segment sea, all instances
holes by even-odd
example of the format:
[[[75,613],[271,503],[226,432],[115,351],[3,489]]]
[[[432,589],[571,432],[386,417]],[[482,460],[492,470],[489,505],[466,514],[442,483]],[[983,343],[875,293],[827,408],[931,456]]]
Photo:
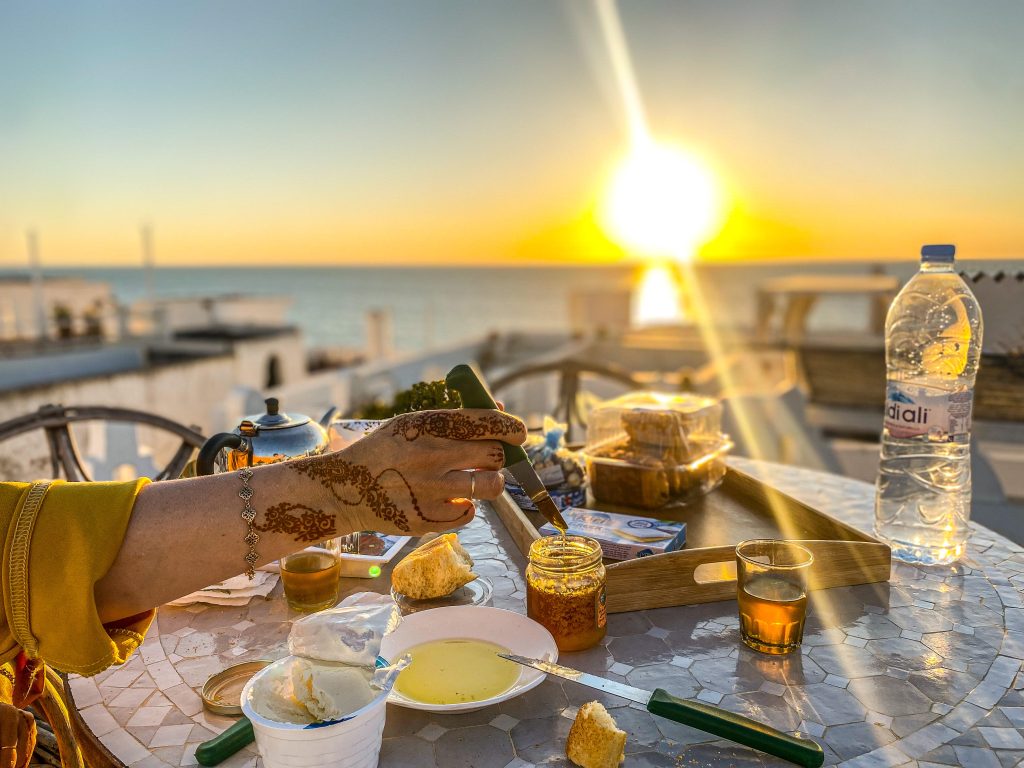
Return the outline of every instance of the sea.
[[[483,336],[490,332],[568,330],[570,298],[573,294],[633,289],[641,278],[643,266],[450,267],[242,267],[154,268],[151,281],[157,297],[212,296],[231,294],[290,296],[289,321],[304,330],[310,347],[361,349],[366,344],[368,312],[379,309],[390,313],[396,350],[405,351],[428,349]],[[915,261],[773,262],[753,261],[697,265],[696,278],[718,324],[749,328],[755,323],[756,287],[768,279],[792,275],[866,274],[879,271],[906,279],[917,269]],[[121,304],[146,298],[147,282],[142,268],[45,269],[47,275],[80,277],[109,283]],[[819,303],[808,320],[812,331],[850,328],[852,318],[867,318],[868,302],[860,297],[835,297]],[[1015,272],[1024,270],[1024,260],[1016,261],[963,261],[958,265],[964,271]]]

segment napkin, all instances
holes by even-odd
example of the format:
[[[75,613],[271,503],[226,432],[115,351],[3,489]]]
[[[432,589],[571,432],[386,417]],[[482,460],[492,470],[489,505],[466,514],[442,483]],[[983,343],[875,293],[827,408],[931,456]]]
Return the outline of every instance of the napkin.
[[[204,603],[216,605],[234,606],[247,604],[254,596],[267,597],[277,584],[280,575],[262,570],[257,570],[252,580],[243,574],[231,578],[170,602],[169,605],[186,606],[195,603]]]

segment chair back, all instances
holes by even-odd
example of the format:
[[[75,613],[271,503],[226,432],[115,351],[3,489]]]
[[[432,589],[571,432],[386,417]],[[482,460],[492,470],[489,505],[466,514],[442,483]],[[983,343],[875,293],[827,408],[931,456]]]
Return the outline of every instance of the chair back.
[[[47,442],[52,478],[63,477],[71,482],[92,480],[77,446],[71,425],[80,422],[101,422],[109,426],[122,425],[122,436],[128,436],[132,442],[135,438],[135,426],[144,425],[168,432],[180,439],[180,444],[170,459],[162,468],[152,467],[151,477],[154,481],[178,478],[194,451],[205,443],[205,437],[196,426],[186,426],[159,415],[132,409],[102,406],[66,406],[49,404],[41,407],[35,412],[14,418],[0,424],[0,443],[37,430],[43,430]]]

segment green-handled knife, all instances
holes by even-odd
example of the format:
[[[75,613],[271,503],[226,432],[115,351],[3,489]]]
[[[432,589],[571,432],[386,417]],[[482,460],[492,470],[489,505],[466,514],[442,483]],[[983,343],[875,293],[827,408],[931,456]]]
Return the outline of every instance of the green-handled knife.
[[[510,654],[498,653],[503,658],[644,705],[650,713],[727,739],[809,768],[817,768],[823,764],[824,754],[821,746],[811,740],[795,737],[743,716],[704,703],[678,698],[659,688],[651,692],[582,672],[554,663]]]
[[[503,443],[505,466],[544,516],[551,522],[554,527],[563,532],[567,530],[567,526],[561,514],[538,475],[522,446]],[[497,406],[489,391],[470,366],[461,364],[454,367],[447,375],[446,382],[448,388],[459,392],[464,407],[497,410]]]

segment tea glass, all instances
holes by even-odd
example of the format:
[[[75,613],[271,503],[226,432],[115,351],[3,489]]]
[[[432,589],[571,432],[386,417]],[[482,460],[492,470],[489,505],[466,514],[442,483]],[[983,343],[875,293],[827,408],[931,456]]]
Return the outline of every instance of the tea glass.
[[[331,607],[337,602],[339,593],[341,569],[340,561],[335,554],[325,549],[310,548],[282,558],[280,562],[280,570],[286,599],[291,609],[302,612],[314,612]]]
[[[737,588],[741,637],[747,646],[762,653],[780,655],[789,653],[799,648],[802,641],[807,605],[807,576],[814,557],[806,547],[791,541],[761,539],[742,542],[736,546]]]

